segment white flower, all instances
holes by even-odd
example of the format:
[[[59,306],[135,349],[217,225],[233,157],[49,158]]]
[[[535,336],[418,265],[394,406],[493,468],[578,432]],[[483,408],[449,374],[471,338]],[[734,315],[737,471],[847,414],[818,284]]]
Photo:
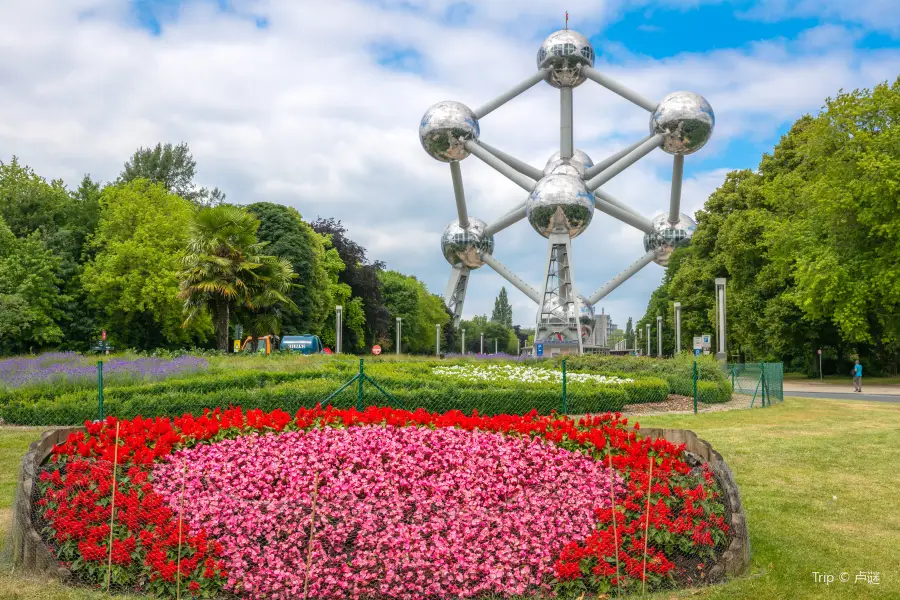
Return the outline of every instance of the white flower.
[[[439,376],[460,379],[466,381],[497,381],[535,383],[547,383],[562,382],[562,371],[518,365],[490,364],[488,365],[457,365],[433,367],[432,374]],[[576,373],[568,372],[566,381],[594,384],[621,384],[632,383],[634,379],[587,373]]]

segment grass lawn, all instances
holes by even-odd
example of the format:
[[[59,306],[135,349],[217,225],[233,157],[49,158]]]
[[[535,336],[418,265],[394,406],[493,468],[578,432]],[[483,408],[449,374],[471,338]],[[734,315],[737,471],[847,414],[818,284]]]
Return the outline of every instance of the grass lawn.
[[[653,595],[657,599],[696,598],[707,600],[770,600],[900,598],[900,499],[900,405],[789,398],[783,403],[764,409],[693,415],[676,415],[639,418],[643,425],[693,429],[721,452],[735,473],[746,507],[751,536],[753,561],[752,576],[711,588]],[[39,430],[0,428],[0,527],[7,528],[17,463]],[[41,600],[99,600],[107,595],[17,578],[6,570],[0,573],[0,599]],[[858,571],[878,571],[881,579],[880,586],[853,582]],[[813,572],[834,574],[835,582],[830,585],[813,581]],[[838,582],[841,572],[849,574],[850,582]]]

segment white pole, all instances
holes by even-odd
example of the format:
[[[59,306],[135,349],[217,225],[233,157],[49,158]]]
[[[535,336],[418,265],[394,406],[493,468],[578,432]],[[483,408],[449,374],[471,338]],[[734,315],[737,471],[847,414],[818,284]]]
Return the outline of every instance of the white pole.
[[[498,340],[495,339],[495,354],[498,354]]]
[[[401,338],[402,318],[397,316],[396,321],[396,353],[398,356],[401,352]]]
[[[662,357],[663,353],[662,348],[662,316],[658,314],[657,319],[657,340],[658,344],[657,349],[657,357]]]
[[[481,333],[480,340],[480,354],[484,354],[484,335],[485,334]]]
[[[651,356],[651,325],[648,323],[646,326],[646,332],[647,352],[647,357]]]
[[[717,357],[721,360],[727,359],[727,351],[726,342],[727,338],[726,333],[726,278],[715,278],[716,292],[716,300],[717,312],[716,316],[717,332]]]
[[[440,338],[441,328],[440,324],[436,324],[436,356],[440,356]]]
[[[465,345],[465,329],[462,329],[461,348],[461,354],[465,355],[466,354]]]
[[[337,304],[336,309],[336,340],[335,349],[337,354],[342,354],[342,306]]]

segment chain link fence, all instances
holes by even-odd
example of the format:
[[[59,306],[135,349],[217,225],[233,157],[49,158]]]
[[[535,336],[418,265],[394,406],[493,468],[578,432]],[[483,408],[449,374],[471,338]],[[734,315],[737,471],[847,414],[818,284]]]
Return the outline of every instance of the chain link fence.
[[[731,380],[731,384],[734,394],[749,397],[749,404],[751,408],[755,406],[769,406],[774,402],[783,402],[784,398],[783,387],[783,363],[727,363],[725,369]]]

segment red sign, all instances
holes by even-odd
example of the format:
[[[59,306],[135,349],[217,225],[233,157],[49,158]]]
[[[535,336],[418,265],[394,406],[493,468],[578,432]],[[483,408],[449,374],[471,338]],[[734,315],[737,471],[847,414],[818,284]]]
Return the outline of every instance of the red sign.
[[[333,354],[332,350],[331,349],[326,347],[325,349],[324,347],[324,353],[327,354]]]
[[[372,353],[375,355],[379,355],[382,351],[382,349],[380,345],[374,345],[372,348]]]
[[[105,340],[107,339],[107,335],[105,330],[102,330],[102,340],[106,341]]]

